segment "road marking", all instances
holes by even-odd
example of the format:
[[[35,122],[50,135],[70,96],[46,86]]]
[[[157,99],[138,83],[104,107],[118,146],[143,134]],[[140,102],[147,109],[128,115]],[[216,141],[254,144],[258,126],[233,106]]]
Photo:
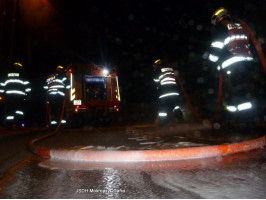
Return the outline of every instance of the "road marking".
[[[6,171],[3,176],[0,180],[0,191],[4,190],[3,189],[3,185],[4,187],[5,185],[13,180],[13,176],[16,170],[17,170],[22,167],[26,165],[32,160],[33,160],[34,156],[32,155],[23,160],[18,163]]]

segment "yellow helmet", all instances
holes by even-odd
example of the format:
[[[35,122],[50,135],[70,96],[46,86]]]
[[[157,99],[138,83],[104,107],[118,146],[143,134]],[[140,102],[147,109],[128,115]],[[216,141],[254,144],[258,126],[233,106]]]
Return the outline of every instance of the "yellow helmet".
[[[64,67],[60,65],[58,65],[56,69],[57,72],[63,71],[64,69]]]
[[[225,8],[221,7],[222,8],[217,9],[213,14],[211,18],[211,24],[215,25],[221,20],[225,17],[230,16],[228,12]]]
[[[23,66],[21,62],[19,61],[18,61],[13,64],[13,65],[15,69],[22,69]]]
[[[160,59],[158,59],[154,61],[153,66],[155,68],[159,68],[162,64],[162,60]]]

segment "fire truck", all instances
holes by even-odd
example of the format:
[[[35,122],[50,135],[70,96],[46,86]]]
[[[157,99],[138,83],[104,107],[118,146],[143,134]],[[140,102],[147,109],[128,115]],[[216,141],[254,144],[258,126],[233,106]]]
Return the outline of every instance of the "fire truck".
[[[116,71],[114,67],[110,69],[102,65],[90,64],[70,64],[66,69],[66,74],[69,79],[70,83],[70,87],[69,94],[66,100],[66,106],[65,110],[68,121],[67,123],[69,123],[75,126],[84,125],[97,122],[101,122],[113,120],[117,114],[119,110],[120,94],[119,90],[118,77]]]

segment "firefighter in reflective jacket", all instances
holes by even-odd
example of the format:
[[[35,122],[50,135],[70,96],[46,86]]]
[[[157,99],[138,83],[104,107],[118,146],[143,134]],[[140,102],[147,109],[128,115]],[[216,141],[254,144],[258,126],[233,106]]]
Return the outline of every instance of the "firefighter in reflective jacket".
[[[153,67],[155,75],[154,80],[158,85],[157,84],[157,88],[159,91],[159,108],[158,112],[159,122],[161,126],[162,126],[166,125],[168,117],[169,111],[173,112],[176,119],[183,121],[183,115],[181,109],[179,105],[179,95],[177,86],[176,77],[173,68],[168,64],[169,65],[164,65],[160,59],[158,59],[154,61]]]
[[[56,73],[47,77],[46,83],[47,85],[43,87],[48,90],[47,91],[47,103],[49,103],[51,116],[51,120],[50,125],[51,127],[55,127],[58,123],[62,112],[63,106],[63,102],[67,94],[67,91],[70,87],[70,83],[67,77],[64,68],[65,67],[59,66],[56,69]],[[66,123],[65,115],[64,115],[62,120],[61,121],[62,125]]]
[[[248,83],[252,80],[250,75],[254,67],[255,63],[251,52],[250,45],[249,37],[246,31],[240,24],[232,22],[229,14],[227,10],[223,8],[220,8],[214,12],[211,19],[211,23],[216,26],[217,30],[217,35],[211,44],[211,50],[208,59],[216,64],[215,65],[220,72],[224,75],[225,83],[225,90],[224,105],[226,110],[230,113],[242,113],[247,110],[251,111],[254,107],[254,99],[251,92]]]
[[[25,102],[27,98],[28,94],[31,90],[30,83],[25,77],[25,76],[22,72],[22,64],[19,62],[15,62],[13,65],[12,70],[8,72],[6,79],[1,83],[0,94],[1,92],[4,96],[6,101],[6,116],[5,114],[6,125],[11,129],[12,125],[16,125],[19,127],[23,127],[25,122]]]

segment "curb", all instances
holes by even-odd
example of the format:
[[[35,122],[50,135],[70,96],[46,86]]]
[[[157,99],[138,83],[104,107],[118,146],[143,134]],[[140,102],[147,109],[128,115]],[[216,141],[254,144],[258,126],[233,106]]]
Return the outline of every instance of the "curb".
[[[237,143],[217,145],[201,147],[197,147],[174,149],[152,150],[140,150],[118,151],[109,151],[111,150],[103,151],[79,150],[51,149],[44,148],[42,147],[34,146],[34,142],[43,138],[53,135],[53,134],[46,135],[40,138],[33,140],[29,143],[29,147],[32,152],[42,157],[56,159],[74,161],[104,162],[136,162],[159,161],[167,161],[182,160],[202,158],[220,156],[233,154],[252,150],[260,148],[266,145],[266,135],[259,138],[247,141]]]

